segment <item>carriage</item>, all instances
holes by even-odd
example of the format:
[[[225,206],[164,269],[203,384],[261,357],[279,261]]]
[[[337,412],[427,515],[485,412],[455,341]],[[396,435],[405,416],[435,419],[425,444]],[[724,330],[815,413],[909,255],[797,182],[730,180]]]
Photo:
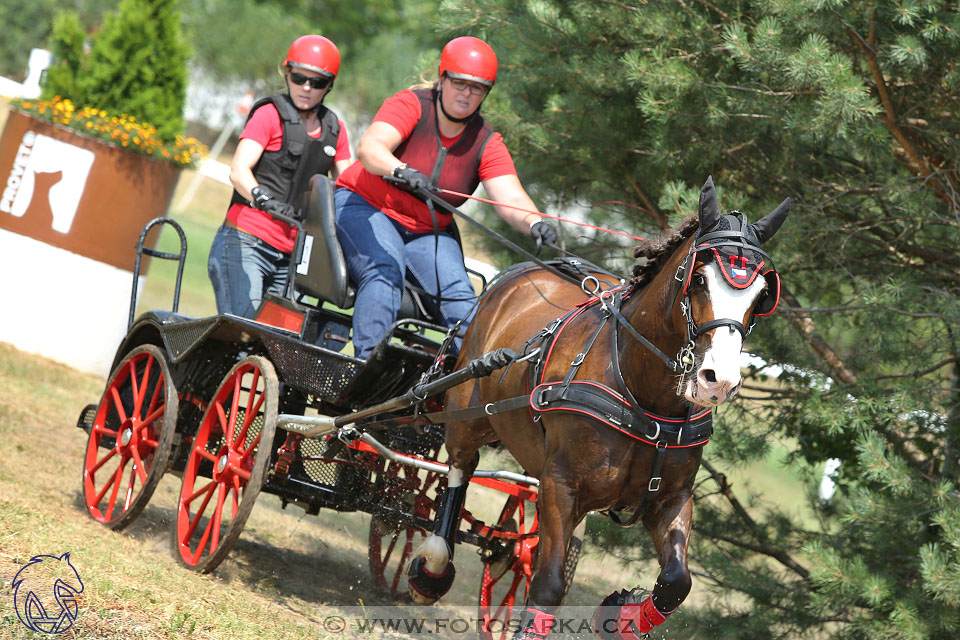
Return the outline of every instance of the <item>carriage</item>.
[[[369,560],[376,583],[398,596],[406,587],[418,603],[433,603],[449,589],[454,577],[451,553],[458,542],[478,546],[484,566],[478,599],[484,637],[545,639],[576,571],[587,513],[601,511],[623,526],[641,521],[652,537],[662,566],[654,591],[624,590],[608,595],[596,612],[594,631],[602,638],[642,638],[682,604],[692,586],[686,556],[692,521],[692,488],[703,450],[712,432],[712,411],[740,389],[739,353],[756,317],[773,313],[779,298],[779,276],[761,245],[777,231],[789,212],[789,198],[755,224],[738,212],[721,216],[711,177],[702,188],[698,213],[663,242],[640,250],[649,261],[628,280],[576,260],[519,265],[499,274],[481,297],[457,361],[445,356],[453,334],[431,321],[416,289],[408,288],[400,318],[365,362],[344,354],[351,317],[322,303],[349,309],[353,297],[334,228],[331,184],[317,175],[304,198],[305,219],[284,296],[267,296],[254,320],[225,315],[193,320],[177,313],[177,292],[171,312],[151,311],[134,320],[135,276],[128,333],[120,346],[102,400],[85,408],[77,424],[90,433],[84,461],[83,497],[92,516],[113,529],[123,528],[141,512],[165,471],[182,477],[174,535],[175,557],[190,570],[213,571],[235,543],[259,493],[271,493],[316,515],[321,508],[370,513]],[[464,502],[469,485],[482,485],[504,495],[497,521],[485,523]],[[525,471],[477,470],[479,447],[500,442]],[[184,261],[186,242],[174,222],[182,241],[179,255],[156,252],[138,245],[137,272],[141,253]]]
[[[451,383],[449,363],[437,358],[447,329],[433,322],[418,290],[407,288],[399,319],[366,362],[345,354],[352,318],[341,310],[351,307],[353,295],[335,233],[331,184],[324,176],[315,176],[303,200],[304,218],[285,296],[268,295],[254,320],[226,314],[196,319],[177,313],[187,240],[174,220],[158,217],[144,228],[138,244],[128,330],[119,347],[101,400],[82,409],[77,425],[89,434],[83,466],[83,496],[91,517],[113,529],[123,529],[143,511],[164,472],[182,477],[174,534],[174,557],[188,569],[210,573],[229,554],[260,493],[273,494],[315,516],[322,508],[370,513],[368,553],[370,571],[377,584],[395,598],[407,592],[404,571],[416,542],[431,530],[438,496],[445,490],[447,466],[437,461],[443,441],[443,426],[431,420],[428,413],[443,409],[435,394]],[[511,470],[477,471],[472,482],[500,493],[504,502],[497,522],[485,523],[465,508],[458,541],[478,547],[484,567],[479,596],[480,617],[504,623],[529,582],[537,543],[537,479]],[[150,311],[134,319],[137,279],[143,255],[179,261],[172,311]],[[143,247],[149,231],[167,225],[180,237],[180,253],[167,253]],[[574,544],[569,571],[572,578],[582,539],[582,528]],[[350,419],[335,426],[334,417]]]

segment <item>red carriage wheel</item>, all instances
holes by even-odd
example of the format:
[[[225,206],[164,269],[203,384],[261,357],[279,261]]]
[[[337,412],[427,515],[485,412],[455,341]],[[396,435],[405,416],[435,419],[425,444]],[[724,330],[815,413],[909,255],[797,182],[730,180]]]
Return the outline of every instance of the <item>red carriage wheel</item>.
[[[539,526],[535,504],[516,496],[510,496],[497,522],[498,528],[508,534],[499,549],[482,553],[484,565],[480,587],[478,611],[481,624],[481,637],[485,640],[505,640],[513,635],[510,622],[517,609],[525,604],[531,580],[539,538],[537,534]],[[585,520],[576,528],[569,544],[565,566],[565,593],[569,590],[579,560],[585,527]]]
[[[152,345],[141,345],[128,353],[112,373],[97,409],[89,435],[83,467],[83,485],[84,499],[91,517],[115,530],[125,527],[139,515],[151,497],[167,466],[174,438],[178,407],[177,393],[167,362],[160,350]]]
[[[278,405],[278,381],[273,365],[262,356],[249,356],[237,363],[222,381],[210,402],[194,440],[184,471],[174,535],[175,557],[188,568],[206,573],[212,571],[226,557],[242,530],[266,477],[276,428]]]
[[[510,534],[497,549],[482,554],[484,563],[479,596],[479,616],[481,623],[481,637],[487,640],[504,640],[512,635],[508,625],[516,607],[524,604],[532,575],[533,560],[538,538],[535,534],[538,528],[535,505],[521,498],[510,495],[496,524],[500,530]]]
[[[368,557],[371,574],[378,586],[395,598],[403,596],[407,593],[406,569],[412,557],[412,552],[428,534],[424,529],[404,523],[387,515],[373,515],[370,523],[368,547]],[[431,490],[438,491],[443,476],[434,472],[419,472],[416,468],[389,461],[375,486],[384,492],[385,505],[400,508],[403,512],[427,521],[432,521],[435,514],[435,499],[426,494]]]

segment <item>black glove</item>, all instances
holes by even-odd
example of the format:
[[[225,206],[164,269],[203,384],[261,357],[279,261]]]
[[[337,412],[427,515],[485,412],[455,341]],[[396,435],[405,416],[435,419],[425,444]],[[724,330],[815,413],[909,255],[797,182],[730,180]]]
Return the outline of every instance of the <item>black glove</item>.
[[[435,191],[434,185],[431,182],[429,177],[414,168],[401,165],[393,170],[393,177],[403,182],[412,189],[422,188],[427,191]]]
[[[268,213],[275,216],[284,216],[295,220],[297,217],[295,208],[289,203],[279,201],[275,199],[271,199],[265,203],[263,210]]]
[[[558,235],[555,228],[550,224],[541,220],[537,221],[530,226],[530,236],[536,240],[536,255],[540,252],[542,245],[556,246],[558,239]]]
[[[296,211],[291,204],[276,199],[269,190],[261,185],[257,185],[250,190],[253,197],[252,203],[254,207],[267,213],[273,215],[285,216],[291,218],[296,218]]]

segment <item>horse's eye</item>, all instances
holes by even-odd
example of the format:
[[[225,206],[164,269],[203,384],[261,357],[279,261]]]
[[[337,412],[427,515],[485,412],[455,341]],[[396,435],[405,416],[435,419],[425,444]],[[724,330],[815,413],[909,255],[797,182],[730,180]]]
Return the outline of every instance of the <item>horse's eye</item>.
[[[694,275],[694,281],[696,285],[701,286],[706,286],[706,277],[702,274],[699,273]]]

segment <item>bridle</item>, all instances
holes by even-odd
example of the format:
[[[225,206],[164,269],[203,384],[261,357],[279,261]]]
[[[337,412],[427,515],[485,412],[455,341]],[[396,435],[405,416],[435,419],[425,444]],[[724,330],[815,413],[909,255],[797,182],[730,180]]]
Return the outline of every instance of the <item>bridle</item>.
[[[779,298],[779,277],[772,265],[772,259],[761,247],[759,243],[746,235],[747,223],[746,216],[738,211],[734,211],[740,218],[739,230],[720,230],[716,224],[710,231],[703,233],[698,229],[686,256],[678,267],[674,277],[675,281],[674,304],[680,295],[680,306],[686,325],[686,339],[675,359],[671,359],[644,337],[615,309],[611,312],[628,333],[661,359],[670,369],[680,374],[677,387],[677,395],[682,395],[685,380],[693,371],[695,364],[694,348],[696,338],[718,327],[731,327],[740,333],[744,341],[755,325],[755,317],[769,315],[775,309]],[[755,303],[749,327],[734,318],[716,318],[699,325],[694,322],[689,287],[699,252],[708,252],[708,259],[715,259],[724,278],[731,286],[742,289],[750,286],[759,274],[767,280],[767,289]],[[722,259],[723,255],[731,256],[735,249],[745,266],[748,262],[745,256],[746,251],[756,259],[757,265],[752,274],[746,273],[743,283],[735,282],[735,278],[726,271]],[[767,271],[761,271],[768,261],[771,265]]]

